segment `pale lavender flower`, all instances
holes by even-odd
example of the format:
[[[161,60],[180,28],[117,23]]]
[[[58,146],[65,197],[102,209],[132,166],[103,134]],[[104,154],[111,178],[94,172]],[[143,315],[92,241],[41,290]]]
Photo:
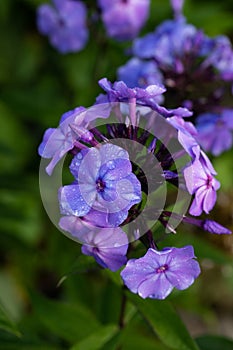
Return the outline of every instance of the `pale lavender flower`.
[[[43,34],[48,36],[51,44],[53,46],[62,53],[76,52],[82,50],[86,44],[88,39],[88,32],[86,24],[86,7],[83,2],[79,1],[69,0],[53,0],[53,6],[48,4],[43,4],[38,8],[37,15],[37,24],[39,31]]]
[[[129,157],[128,152],[118,146],[111,144],[105,144],[98,148],[94,147],[85,149],[78,153],[73,159],[70,166],[70,170],[76,180],[73,184],[62,187],[59,192],[59,198],[61,213],[65,215],[73,215],[81,217],[88,215],[94,216],[97,225],[107,227],[115,227],[120,225],[127,217],[129,209],[135,204],[141,202],[141,187],[140,183],[132,172],[132,166]]]
[[[138,33],[146,21],[149,14],[150,1],[148,0],[98,0],[99,5],[101,9],[101,14],[102,20],[105,26],[108,36],[120,41],[126,40],[130,40],[136,37]]]
[[[129,260],[121,273],[121,276],[125,284],[133,293],[137,293],[140,297],[144,298],[165,299],[171,292],[175,288],[182,290],[188,288],[200,274],[200,268],[198,263],[195,259],[193,248],[192,246],[187,246],[182,248],[166,248],[160,251],[150,248],[142,258]]]
[[[89,223],[83,220],[76,216],[65,216],[60,219],[59,226],[64,230],[70,233],[82,243],[82,253],[86,255],[93,256],[97,262],[104,268],[108,268],[113,271],[117,270],[127,263],[127,259],[126,255],[128,247],[128,239],[124,231],[120,227],[114,228],[102,228],[102,229],[94,227]]]
[[[186,185],[188,190],[190,194],[196,194],[189,210],[190,215],[199,216],[203,211],[208,214],[210,210],[214,207],[216,200],[216,191],[220,188],[220,184],[213,176],[209,168],[208,169],[202,161],[196,159],[192,164],[184,170],[184,176],[186,181]]]
[[[46,168],[47,173],[50,175],[52,174],[54,168],[59,161],[69,150],[73,149],[74,145],[75,145],[76,137],[72,131],[70,125],[73,123],[80,126],[84,124],[84,114],[85,108],[81,107],[78,107],[73,110],[63,114],[60,120],[59,127],[57,128],[50,128],[46,130],[42,141],[38,149],[39,155],[44,158],[52,158],[50,163]]]
[[[197,138],[199,142],[205,151],[211,152],[213,155],[218,156],[223,152],[231,148],[233,141],[233,134],[232,136],[233,128],[233,109],[225,109],[220,113],[208,113],[199,115],[196,122],[197,123],[196,127],[198,132]]]

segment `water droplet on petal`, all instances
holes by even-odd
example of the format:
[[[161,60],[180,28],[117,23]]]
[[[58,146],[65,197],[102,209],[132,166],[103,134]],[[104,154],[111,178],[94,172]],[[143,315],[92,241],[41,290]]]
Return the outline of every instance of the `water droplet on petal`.
[[[108,169],[113,170],[115,167],[115,165],[113,161],[108,161],[107,164]]]

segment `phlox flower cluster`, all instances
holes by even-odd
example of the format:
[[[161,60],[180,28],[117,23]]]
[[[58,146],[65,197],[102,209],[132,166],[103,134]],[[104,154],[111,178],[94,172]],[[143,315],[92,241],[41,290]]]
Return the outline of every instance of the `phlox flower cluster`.
[[[83,49],[87,43],[89,36],[89,26],[91,22],[94,26],[98,17],[103,22],[107,36],[119,41],[130,40],[136,37],[147,19],[149,12],[150,0],[96,0],[94,13],[89,15],[87,6],[85,2],[80,0],[51,0],[52,4],[43,4],[38,7],[37,16],[37,25],[40,33],[49,37],[51,45],[63,54],[73,52],[77,52]]]
[[[216,203],[216,193],[220,185],[215,177],[216,173],[209,159],[197,142],[195,125],[184,120],[192,114],[186,107],[168,109],[160,104],[166,89],[158,83],[143,88],[128,86],[122,81],[112,83],[104,78],[98,82],[105,93],[98,96],[94,105],[90,108],[78,107],[62,116],[58,127],[47,129],[38,150],[41,157],[49,159],[46,169],[48,176],[52,175],[56,167],[68,153],[71,159],[69,169],[73,181],[60,187],[57,195],[60,211],[59,227],[73,238],[82,243],[82,254],[93,256],[100,266],[115,271],[122,268],[121,275],[123,282],[133,293],[137,293],[143,298],[165,299],[174,288],[181,290],[188,288],[200,274],[200,269],[192,246],[159,248],[161,237],[157,238],[155,226],[149,222],[157,211],[157,221],[167,232],[174,233],[176,229],[171,223],[170,219],[175,217],[179,222],[189,223],[209,232],[219,234],[227,234],[231,232],[213,220],[196,218],[203,213],[208,214]],[[183,191],[190,197],[191,203],[189,212],[192,216],[170,210],[160,206],[160,191],[164,184],[169,183],[176,192],[181,185]],[[137,247],[140,242],[146,247],[144,256],[135,258]],[[136,143],[144,150],[131,156]],[[170,151],[169,146],[172,142],[176,145],[173,155]],[[182,166],[178,170],[177,163],[183,159]],[[128,144],[134,144],[132,148],[127,148]],[[130,255],[134,252],[134,258]]]
[[[222,35],[212,38],[206,35],[203,31],[188,23],[182,13],[183,1],[171,1],[175,19],[163,21],[154,31],[134,40],[132,46],[132,58],[118,69],[118,79],[123,81],[130,86],[145,87],[156,82],[163,84],[168,89],[164,95],[164,103],[168,106],[173,107],[174,103],[182,106],[186,106],[194,112],[189,120],[193,122],[197,129],[196,138],[205,151],[210,152],[216,157],[230,148],[233,142],[233,110],[231,105],[233,81],[233,51],[231,43],[227,37]]]

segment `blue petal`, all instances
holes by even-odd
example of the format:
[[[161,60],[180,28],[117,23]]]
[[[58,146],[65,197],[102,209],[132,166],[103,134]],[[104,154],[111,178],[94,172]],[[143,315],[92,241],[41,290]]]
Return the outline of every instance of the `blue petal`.
[[[62,214],[68,215],[83,216],[87,214],[90,210],[93,202],[95,198],[93,195],[93,191],[85,194],[85,200],[82,196],[78,185],[68,185],[61,188],[60,187],[59,194],[60,209]]]

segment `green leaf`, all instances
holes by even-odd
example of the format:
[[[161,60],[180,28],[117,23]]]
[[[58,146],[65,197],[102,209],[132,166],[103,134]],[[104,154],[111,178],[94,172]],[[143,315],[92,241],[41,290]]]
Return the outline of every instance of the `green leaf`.
[[[77,304],[66,303],[61,301],[54,301],[41,296],[37,294],[38,295],[33,295],[32,300],[36,315],[44,326],[51,332],[64,339],[68,341],[73,343],[78,341],[88,336],[97,329],[100,325],[99,323],[89,309],[85,308],[83,305]]]
[[[108,325],[106,326],[100,327],[99,329],[88,337],[81,341],[75,344],[71,349],[72,350],[96,350],[100,349],[110,340],[115,336],[118,331],[118,327],[114,325]]]
[[[16,326],[10,319],[6,313],[4,309],[0,303],[0,329],[15,335],[20,336],[20,333]]]
[[[69,272],[62,276],[58,283],[58,287],[70,276],[74,274],[86,273],[87,272],[91,270],[96,270],[98,267],[93,257],[89,256],[79,255],[75,262],[74,263],[71,267]]]
[[[196,341],[199,346],[201,350],[232,350],[233,348],[233,341],[230,339],[220,336],[205,335],[197,338]]]
[[[125,327],[121,330],[119,338],[117,343],[118,347],[113,348],[115,349],[128,350],[142,349],[151,350],[170,350],[171,348],[163,344],[158,338],[151,330],[150,325],[144,321],[143,317],[142,317],[138,311],[133,318],[128,322],[126,321]],[[104,350],[108,350],[107,346]],[[133,305],[130,303],[131,307]]]
[[[197,350],[199,349],[195,342],[191,337],[188,331],[182,321],[169,302],[165,301],[155,300],[144,300],[139,297],[134,295],[130,293],[127,293],[129,299],[137,308],[147,322],[148,322],[152,329],[158,336],[164,344],[168,346],[172,349],[179,350]]]

